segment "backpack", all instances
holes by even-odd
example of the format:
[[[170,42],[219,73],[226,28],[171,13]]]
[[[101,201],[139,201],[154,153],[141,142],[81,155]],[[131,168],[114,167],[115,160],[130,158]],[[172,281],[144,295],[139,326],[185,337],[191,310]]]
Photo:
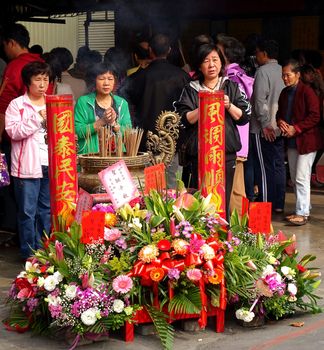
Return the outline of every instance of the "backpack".
[[[240,89],[244,91],[247,96],[247,97],[250,101],[253,91],[254,78],[253,78],[249,76],[238,66],[236,67],[232,67],[235,69],[230,69],[227,71],[227,75],[230,80],[235,82],[239,84]]]

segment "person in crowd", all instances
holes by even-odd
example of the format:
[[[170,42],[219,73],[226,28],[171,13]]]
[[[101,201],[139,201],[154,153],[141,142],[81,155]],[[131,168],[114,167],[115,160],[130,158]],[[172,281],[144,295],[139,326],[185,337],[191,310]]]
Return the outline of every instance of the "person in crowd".
[[[68,70],[68,72],[72,78],[75,78],[76,80],[70,82],[70,84],[74,93],[75,101],[81,96],[86,94],[90,92],[90,90],[86,84],[86,75],[88,71],[94,64],[102,62],[102,56],[99,51],[94,50],[90,50],[87,46],[83,46],[78,49],[76,60],[76,62],[73,67]]]
[[[3,74],[2,84],[0,88],[1,93],[0,104],[0,146],[3,153],[5,153],[8,165],[10,167],[11,144],[10,139],[4,130],[5,122],[5,112],[10,102],[14,99],[24,94],[26,89],[21,76],[21,71],[26,64],[35,61],[43,61],[39,54],[30,53],[28,48],[30,40],[29,32],[23,24],[15,23],[11,23],[2,27],[1,38],[4,52],[7,58],[8,62]],[[2,223],[2,227],[11,232],[15,232],[17,224],[16,215],[16,206],[13,185],[11,185],[0,189],[0,196],[6,204],[4,207],[4,212]],[[51,86],[49,86],[48,93],[51,93]]]
[[[224,35],[217,35],[217,45],[221,51],[224,57],[226,65],[225,68],[225,73],[229,79],[237,83],[242,91],[246,96],[249,101],[253,91],[253,85],[254,79],[248,76],[240,66],[244,59],[245,55],[245,49],[242,43],[236,39],[236,38]],[[244,173],[244,163],[247,159],[249,142],[249,123],[242,126],[237,126],[240,136],[242,147],[237,153],[236,165],[230,202],[230,209],[231,213],[235,208],[240,214],[242,211],[242,198],[246,197]]]
[[[290,175],[293,183],[296,197],[296,202],[295,213],[286,217],[291,224],[298,225],[302,225],[306,224],[309,218],[311,206],[310,195],[310,188],[311,170],[317,151],[321,148],[322,144],[319,127],[320,117],[320,107],[318,98],[312,88],[304,84],[300,78],[300,67],[298,62],[294,59],[290,59],[282,66],[282,78],[286,87],[280,94],[278,111],[276,117],[278,125],[286,141]]]
[[[41,55],[42,55],[44,51],[43,52],[43,47],[41,45],[37,44],[36,44],[32,46],[31,46],[29,50],[30,53],[35,53]]]
[[[322,77],[314,67],[310,64],[306,64],[301,67],[301,79],[305,84],[310,86],[314,91],[318,97],[320,105],[320,127],[322,131],[322,136],[324,136],[324,104],[324,82]],[[317,181],[316,170],[316,165],[323,153],[323,146],[317,153],[312,167],[311,184],[313,186],[319,188],[324,186],[323,184]]]
[[[22,257],[25,259],[32,255],[33,251],[41,247],[41,241],[44,231],[49,235],[50,229],[50,197],[48,171],[48,147],[46,141],[46,111],[45,94],[48,88],[51,71],[49,65],[43,62],[34,61],[26,64],[22,70],[22,80],[27,89],[26,93],[12,100],[6,110],[5,117],[5,129],[11,140],[11,173],[13,180],[16,200],[18,207],[18,227],[20,242],[20,249]]]
[[[103,60],[106,64],[111,64],[115,66],[116,74],[116,78],[117,78],[115,86],[115,92],[117,91],[127,75],[127,69],[129,65],[128,58],[128,56],[123,49],[116,47],[111,47],[106,51],[104,55]]]
[[[147,41],[141,40],[143,41],[138,42],[134,45],[133,52],[133,60],[135,63],[135,67],[131,68],[127,70],[127,76],[130,76],[139,70],[147,68],[151,60],[150,58],[149,47],[149,42]]]
[[[111,127],[113,132],[124,132],[125,128],[132,126],[130,116],[128,105],[127,101],[121,97],[114,94],[113,93],[116,82],[116,72],[114,66],[102,62],[94,65],[89,69],[87,76],[88,85],[92,92],[79,98],[76,103],[74,112],[75,116],[75,128],[78,139],[78,149],[79,154],[95,153],[99,152],[98,132],[100,128],[106,126]]]
[[[125,97],[134,107],[135,112],[134,119],[135,126],[143,129],[144,133],[140,147],[140,151],[146,151],[146,135],[149,130],[156,134],[155,124],[158,117],[163,111],[174,111],[173,103],[178,100],[182,90],[185,85],[190,79],[189,75],[179,67],[177,67],[168,62],[167,57],[170,51],[170,41],[168,35],[159,33],[152,36],[149,42],[150,56],[152,57],[152,61],[149,66],[138,74],[124,90]],[[168,188],[175,188],[176,184],[176,173],[181,171],[178,159],[178,154],[176,154],[173,163],[167,169]]]
[[[256,57],[259,67],[256,72],[253,88],[253,93],[251,101],[252,107],[252,113],[250,125],[250,131],[251,145],[248,157],[248,161],[245,168],[254,169],[248,173],[254,173],[256,177],[247,189],[247,196],[249,199],[254,196],[254,190],[252,194],[252,183],[258,186],[258,196],[257,201],[272,203],[272,208],[275,213],[283,213],[285,201],[286,183],[286,176],[284,142],[280,130],[277,126],[276,121],[276,114],[278,107],[278,101],[280,93],[284,87],[281,77],[281,67],[278,63],[277,59],[279,51],[278,44],[274,40],[262,39],[257,44],[256,53]]]
[[[69,76],[73,79],[76,79],[71,77],[67,71],[70,66],[73,62],[73,57],[70,51],[63,47],[57,47],[52,49],[49,53],[46,58],[46,62],[50,65],[52,73],[51,79],[54,83],[54,87],[53,94],[57,95],[66,94],[71,94],[74,99],[74,94],[71,85],[63,81],[62,77],[65,72],[65,76]]]
[[[225,171],[226,177],[226,197],[227,217],[229,217],[229,203],[232,187],[235,168],[236,154],[241,148],[240,138],[237,125],[243,125],[248,123],[250,115],[250,105],[245,95],[240,89],[238,84],[228,79],[224,72],[225,68],[225,60],[219,48],[213,44],[204,44],[198,47],[196,60],[193,67],[198,77],[198,79],[187,84],[183,90],[180,98],[175,104],[177,112],[181,115],[183,123],[187,129],[188,141],[191,135],[197,134],[199,114],[198,107],[199,102],[198,95],[199,91],[207,91],[212,92],[220,90],[224,90],[225,120],[225,159],[226,167]],[[184,180],[188,179],[190,171],[192,180],[191,187],[198,188],[198,140],[196,135],[190,142],[196,144],[196,154],[191,156],[190,166],[186,167],[186,172]]]

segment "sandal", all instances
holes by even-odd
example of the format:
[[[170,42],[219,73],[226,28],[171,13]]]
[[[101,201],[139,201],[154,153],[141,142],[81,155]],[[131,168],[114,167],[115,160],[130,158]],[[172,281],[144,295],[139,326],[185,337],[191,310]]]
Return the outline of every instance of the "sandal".
[[[295,213],[291,213],[293,214],[290,214],[286,216],[285,215],[285,220],[289,221],[289,220],[295,216],[297,215]]]
[[[304,225],[308,222],[308,217],[306,216],[298,215],[295,215],[291,216],[288,220],[288,222],[294,225],[295,225],[299,226]]]

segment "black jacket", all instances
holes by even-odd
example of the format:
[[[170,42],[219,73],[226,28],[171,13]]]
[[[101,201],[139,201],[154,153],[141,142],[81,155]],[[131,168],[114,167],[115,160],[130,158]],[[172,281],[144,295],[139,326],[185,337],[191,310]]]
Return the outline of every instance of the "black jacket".
[[[157,118],[163,111],[174,111],[175,109],[173,105],[179,98],[182,90],[186,84],[190,81],[189,75],[182,69],[169,63],[166,59],[156,59],[150,63],[148,67],[142,70],[138,74],[134,73],[134,77],[130,76],[126,81],[123,89],[122,94],[134,108],[134,125],[144,129],[144,136],[141,145],[141,149],[145,150],[146,131],[150,130],[156,133],[155,124]]]
[[[234,82],[227,79],[223,83],[222,88],[225,94],[229,96],[230,102],[242,110],[242,117],[236,122],[225,109],[225,150],[227,159],[231,158],[232,159],[236,157],[236,152],[241,149],[241,145],[239,133],[236,125],[244,125],[249,122],[251,112],[251,108],[250,104],[246,98],[241,92],[237,83]],[[192,133],[197,132],[198,122],[194,124],[190,124],[187,119],[186,114],[191,111],[197,108],[199,104],[198,95],[199,85],[198,81],[194,81],[185,86],[182,92],[180,99],[175,103],[176,111],[180,114],[182,122],[185,128],[185,130],[179,143],[186,141]]]

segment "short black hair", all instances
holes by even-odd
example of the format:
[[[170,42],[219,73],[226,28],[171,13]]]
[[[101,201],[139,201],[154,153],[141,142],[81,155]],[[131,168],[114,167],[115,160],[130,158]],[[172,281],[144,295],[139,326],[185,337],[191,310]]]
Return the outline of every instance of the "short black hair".
[[[116,81],[117,79],[117,72],[116,67],[111,63],[105,62],[101,62],[93,65],[89,67],[87,72],[86,75],[86,81],[88,88],[91,91],[95,91],[96,79],[99,75],[104,74],[108,72],[112,74],[114,77]]]
[[[272,39],[264,39],[262,38],[257,42],[256,47],[261,51],[262,51],[266,52],[268,57],[271,59],[278,59],[279,51],[279,47],[278,42]]]
[[[32,77],[40,74],[45,75],[49,75],[47,76],[51,77],[51,69],[49,65],[47,63],[39,61],[34,61],[29,63],[24,66],[21,73],[22,79],[23,82],[26,87],[29,87],[31,83],[31,79]]]
[[[8,42],[12,40],[16,41],[22,48],[28,48],[30,41],[30,36],[28,31],[24,25],[17,23],[12,23],[3,27],[1,31],[1,40],[4,42]]]
[[[223,46],[224,54],[229,63],[237,63],[239,64],[243,62],[245,55],[245,48],[243,44],[238,40],[236,38],[224,35],[218,35],[217,38],[217,43],[218,43]]]
[[[169,52],[171,45],[170,40],[168,36],[164,34],[156,34],[151,37],[149,42],[149,46],[156,57],[159,57],[166,56]]]
[[[204,44],[200,46],[199,46],[193,66],[196,75],[199,80],[199,81],[203,81],[204,77],[200,70],[201,65],[205,59],[212,51],[216,51],[220,58],[222,67],[220,71],[219,76],[223,76],[224,75],[225,65],[225,59],[221,51],[218,47],[213,44]]]

